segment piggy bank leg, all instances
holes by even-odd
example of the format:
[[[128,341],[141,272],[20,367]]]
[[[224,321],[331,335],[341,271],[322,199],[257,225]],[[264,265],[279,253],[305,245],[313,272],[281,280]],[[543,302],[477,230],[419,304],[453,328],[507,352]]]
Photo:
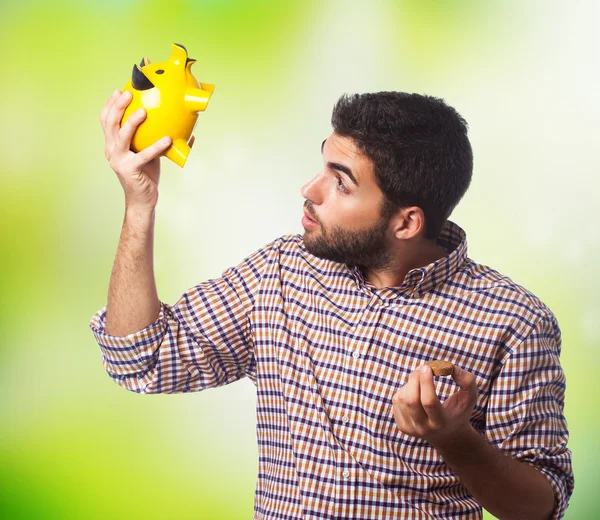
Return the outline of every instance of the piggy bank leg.
[[[167,158],[171,160],[181,167],[183,167],[190,151],[190,147],[185,140],[180,138],[173,141],[172,145],[164,154]]]
[[[214,84],[200,83],[201,89],[211,94],[214,90],[215,86]]]

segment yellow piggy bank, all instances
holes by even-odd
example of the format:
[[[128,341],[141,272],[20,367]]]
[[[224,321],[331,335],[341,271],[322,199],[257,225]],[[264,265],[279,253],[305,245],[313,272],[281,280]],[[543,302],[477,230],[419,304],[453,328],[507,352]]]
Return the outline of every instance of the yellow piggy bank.
[[[132,92],[132,100],[125,110],[120,124],[122,126],[131,114],[141,107],[146,110],[146,117],[136,130],[132,138],[131,149],[136,153],[149,146],[164,136],[170,136],[173,144],[162,154],[181,167],[184,166],[195,138],[191,135],[196,125],[199,111],[204,111],[214,90],[214,84],[199,83],[192,74],[191,67],[196,60],[187,57],[187,49],[182,45],[173,43],[171,56],[168,61],[152,64],[148,58],[144,57],[139,66],[134,64],[132,76],[123,89]]]

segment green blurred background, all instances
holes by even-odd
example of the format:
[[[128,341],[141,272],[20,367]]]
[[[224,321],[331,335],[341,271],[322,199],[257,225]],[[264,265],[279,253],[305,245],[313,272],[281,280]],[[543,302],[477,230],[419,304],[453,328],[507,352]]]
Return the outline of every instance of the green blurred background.
[[[538,295],[555,312],[563,333],[562,361],[567,377],[566,413],[571,435],[576,484],[567,519],[597,519],[600,457],[597,370],[600,359],[600,276],[597,265],[600,237],[597,221],[600,66],[599,7],[596,1],[545,2],[415,1],[404,2],[228,1],[55,1],[9,0],[0,5],[0,47],[2,55],[0,228],[2,233],[0,323],[0,517],[10,519],[252,518],[257,464],[254,386],[246,379],[228,386],[194,394],[142,396],[122,390],[105,374],[99,349],[88,326],[91,316],[104,305],[125,208],[121,186],[105,159],[99,115],[112,90],[124,87],[134,63],[167,60],[174,42],[183,44],[197,61],[193,69],[197,79],[217,86],[195,129],[196,142],[184,170],[164,158],[155,236],[155,269],[160,299],[173,304],[188,287],[219,275],[276,236],[303,232],[301,186],[320,170],[320,144],[329,134],[331,109],[341,93],[394,90],[432,94],[445,99],[468,120],[475,159],[473,184],[450,218],[467,230],[470,258],[499,270]]]

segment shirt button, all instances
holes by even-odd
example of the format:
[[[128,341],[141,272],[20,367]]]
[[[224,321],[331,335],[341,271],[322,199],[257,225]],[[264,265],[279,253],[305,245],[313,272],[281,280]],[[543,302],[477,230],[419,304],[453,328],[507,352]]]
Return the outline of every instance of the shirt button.
[[[345,469],[347,470],[344,470],[342,474],[344,478],[348,478],[350,474],[349,470]]]
[[[347,416],[343,416],[342,421],[343,423],[347,423],[349,422],[349,418]]]
[[[360,356],[360,352],[356,350],[352,353],[352,355],[354,359],[358,359]]]

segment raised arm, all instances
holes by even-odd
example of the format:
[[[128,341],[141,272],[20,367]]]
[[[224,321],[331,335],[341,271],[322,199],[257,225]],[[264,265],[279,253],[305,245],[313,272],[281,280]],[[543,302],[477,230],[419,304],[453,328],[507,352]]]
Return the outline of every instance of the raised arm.
[[[132,115],[119,131],[118,122],[128,101],[115,93],[103,111],[101,118],[107,141],[106,154],[124,189],[126,204],[125,217],[109,287],[107,304],[91,318],[90,327],[101,350],[103,363],[108,374],[118,385],[137,393],[163,393],[192,392],[230,383],[246,375],[253,379],[255,372],[253,345],[250,328],[250,315],[263,273],[268,268],[271,252],[276,253],[276,240],[255,252],[238,265],[223,272],[222,276],[196,285],[184,293],[174,306],[159,301],[153,270],[154,209],[158,198],[159,159],[157,146],[152,153],[152,147],[136,154],[127,150],[137,120]],[[154,153],[155,159],[147,160]]]
[[[123,227],[109,287],[106,327],[108,334],[124,335],[137,331],[153,322],[158,315],[160,304],[158,299],[153,270],[153,241],[155,208],[158,200],[158,186],[160,175],[160,156],[168,146],[169,142],[157,142],[136,154],[130,148],[133,135],[145,116],[143,109],[129,117],[121,128],[120,124],[124,111],[131,101],[131,93],[116,90],[106,103],[100,115],[100,120],[105,138],[105,156],[116,175],[124,191],[126,209]]]
[[[141,330],[156,320],[159,314],[161,304],[158,297],[153,267],[153,252],[154,218],[156,212],[152,209],[146,210],[139,208],[126,209],[119,243],[109,285],[105,331],[109,335],[124,336]]]

